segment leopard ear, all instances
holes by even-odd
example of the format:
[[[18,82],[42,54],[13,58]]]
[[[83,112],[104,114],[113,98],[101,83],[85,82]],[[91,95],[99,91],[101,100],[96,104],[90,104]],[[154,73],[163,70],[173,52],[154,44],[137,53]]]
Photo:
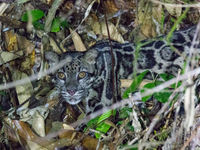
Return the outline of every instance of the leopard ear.
[[[59,55],[56,53],[52,51],[49,51],[45,52],[45,59],[48,61],[50,68],[54,66],[59,63]]]
[[[90,49],[92,50],[87,50],[89,51],[85,52],[84,59],[90,64],[95,64],[97,56],[98,56],[98,51],[94,49]]]

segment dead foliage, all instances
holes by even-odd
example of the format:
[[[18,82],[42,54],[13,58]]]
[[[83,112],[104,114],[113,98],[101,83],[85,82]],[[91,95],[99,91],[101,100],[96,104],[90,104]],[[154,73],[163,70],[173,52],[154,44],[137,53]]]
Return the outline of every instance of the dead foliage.
[[[1,133],[0,149],[57,149],[61,148],[66,149],[87,149],[91,150],[96,149],[129,149],[133,148],[146,149],[178,149],[193,148],[197,147],[200,142],[199,115],[200,110],[198,104],[192,112],[188,110],[188,113],[194,113],[195,116],[190,129],[185,128],[185,123],[191,121],[189,116],[176,112],[177,109],[182,107],[182,98],[184,94],[176,95],[176,89],[174,89],[173,94],[166,103],[161,103],[154,99],[145,103],[146,108],[142,109],[134,104],[129,107],[118,108],[116,115],[111,115],[98,124],[92,125],[78,132],[73,125],[78,121],[85,119],[86,125],[89,120],[85,117],[83,106],[71,106],[68,104],[60,102],[59,96],[53,86],[49,75],[41,75],[42,72],[47,69],[47,64],[44,59],[44,53],[48,50],[52,50],[60,54],[67,51],[85,51],[99,40],[109,39],[123,43],[127,41],[136,43],[144,39],[152,38],[169,32],[175,22],[183,13],[185,7],[170,7],[159,2],[140,0],[141,1],[121,0],[34,0],[16,1],[9,0],[0,2],[0,85],[0,115],[1,121],[0,125]],[[199,22],[199,8],[192,7],[187,14],[184,20],[178,26],[179,29],[186,28]],[[121,79],[123,88],[129,87],[132,80],[127,80]],[[168,3],[176,5],[176,4],[187,5],[184,1],[179,1],[167,0]],[[195,90],[190,88],[185,91],[186,97],[191,98],[190,92]],[[109,125],[109,130],[105,132],[98,131],[98,127],[105,128]],[[153,81],[143,80],[140,87]],[[111,35],[108,37],[108,30]],[[31,14],[36,12],[36,16]]]

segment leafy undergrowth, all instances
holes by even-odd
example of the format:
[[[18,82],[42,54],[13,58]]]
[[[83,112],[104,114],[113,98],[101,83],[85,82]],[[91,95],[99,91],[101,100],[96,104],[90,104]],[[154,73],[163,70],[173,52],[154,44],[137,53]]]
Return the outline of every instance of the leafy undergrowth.
[[[0,149],[89,149],[129,149],[133,150],[140,149],[194,149],[199,146],[200,141],[199,124],[199,115],[200,109],[196,98],[199,98],[199,86],[195,87],[193,81],[199,82],[197,76],[186,71],[188,66],[193,66],[195,64],[199,64],[198,58],[193,58],[185,63],[184,69],[175,76],[163,73],[153,76],[152,80],[146,80],[145,76],[153,74],[147,70],[139,74],[135,73],[132,80],[123,80],[121,84],[122,88],[126,88],[122,95],[123,99],[109,107],[85,116],[85,109],[82,104],[74,106],[61,102],[57,91],[51,81],[51,75],[44,72],[47,68],[48,64],[44,61],[44,51],[51,50],[61,54],[69,50],[84,51],[95,43],[100,40],[109,39],[117,41],[121,43],[128,41],[137,43],[134,65],[136,64],[142,40],[166,34],[169,45],[172,34],[176,28],[186,28],[195,24],[199,21],[199,13],[195,1],[180,1],[176,4],[172,1],[167,1],[176,5],[187,5],[189,8],[179,7],[172,7],[164,3],[155,0],[149,1],[142,0],[138,2],[126,0],[124,1],[118,0],[94,1],[90,0],[76,1],[72,0],[66,1],[57,0],[43,1],[39,0],[33,1],[25,1],[19,0],[14,3],[10,0],[0,3],[1,17],[0,15],[1,40],[0,63],[0,115],[1,121],[0,125],[1,133]],[[109,29],[110,37],[108,37],[108,29]],[[190,80],[185,80],[190,77]]]

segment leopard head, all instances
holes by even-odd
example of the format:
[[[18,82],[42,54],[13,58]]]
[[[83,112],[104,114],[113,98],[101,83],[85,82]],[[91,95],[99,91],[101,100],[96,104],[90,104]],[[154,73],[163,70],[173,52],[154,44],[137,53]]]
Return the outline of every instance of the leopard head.
[[[64,66],[53,73],[53,78],[52,80],[60,94],[63,99],[67,102],[72,105],[78,104],[81,100],[83,100],[88,96],[89,90],[91,87],[95,79],[95,67],[96,59],[98,54],[96,50],[88,50],[90,51],[82,52],[69,52],[65,53],[60,56],[54,52],[46,52],[45,54],[45,58],[49,63],[50,68],[59,64],[59,62],[64,61]]]

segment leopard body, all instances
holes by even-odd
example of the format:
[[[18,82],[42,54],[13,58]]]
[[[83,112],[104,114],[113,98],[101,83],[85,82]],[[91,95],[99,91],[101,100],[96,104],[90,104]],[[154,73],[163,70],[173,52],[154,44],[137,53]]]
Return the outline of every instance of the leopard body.
[[[185,57],[189,55],[191,45],[196,29],[195,25],[188,29],[174,32],[170,42],[166,41],[166,36],[161,36],[154,39],[141,41],[138,47],[132,43],[121,44],[117,42],[111,41],[112,45],[114,61],[112,59],[110,41],[102,41],[98,42],[88,50],[84,52],[66,52],[60,56],[53,52],[47,52],[45,56],[51,67],[57,64],[60,60],[65,60],[65,65],[54,73],[53,78],[54,83],[63,99],[70,104],[73,105],[83,102],[86,107],[86,113],[92,112],[105,106],[110,106],[113,102],[114,90],[118,100],[121,99],[120,90],[120,79],[131,79],[135,70],[139,73],[149,69],[151,72],[159,74],[164,73],[176,74],[179,69],[183,68]],[[133,61],[137,60],[135,64],[135,69]],[[113,76],[113,72],[114,70],[114,79]],[[115,85],[115,90],[113,86],[113,85]],[[197,49],[198,53],[199,49]]]

